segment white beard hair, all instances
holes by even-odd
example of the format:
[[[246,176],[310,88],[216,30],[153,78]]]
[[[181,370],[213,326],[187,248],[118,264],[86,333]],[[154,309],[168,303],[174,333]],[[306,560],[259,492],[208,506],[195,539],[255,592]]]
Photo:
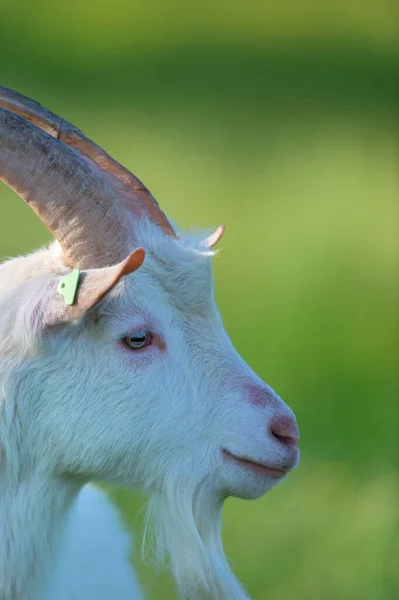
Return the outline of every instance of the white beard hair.
[[[232,572],[227,562],[221,537],[221,514],[224,498],[221,494],[217,495],[205,479],[198,483],[178,478],[169,478],[165,481],[162,491],[153,493],[149,499],[146,517],[142,551],[143,559],[145,557],[147,546],[153,556],[152,567],[158,570],[163,566],[167,559],[172,570],[180,597],[184,600],[250,600],[244,589]]]

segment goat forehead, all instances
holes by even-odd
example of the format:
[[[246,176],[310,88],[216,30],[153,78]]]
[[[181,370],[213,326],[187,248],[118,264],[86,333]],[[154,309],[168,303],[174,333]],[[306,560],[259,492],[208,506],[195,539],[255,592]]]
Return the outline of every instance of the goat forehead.
[[[128,301],[147,307],[152,306],[153,310],[161,309],[167,305],[180,312],[206,314],[213,303],[213,284],[211,262],[211,258],[185,249],[179,249],[171,254],[148,252],[143,267],[124,282],[125,296]]]

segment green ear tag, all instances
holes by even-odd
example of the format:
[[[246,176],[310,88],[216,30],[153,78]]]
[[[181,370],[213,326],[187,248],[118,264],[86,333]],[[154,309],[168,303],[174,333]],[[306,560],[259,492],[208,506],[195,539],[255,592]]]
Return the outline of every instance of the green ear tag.
[[[80,271],[78,269],[74,269],[72,272],[61,280],[57,288],[58,293],[63,296],[66,305],[72,305],[74,302],[77,290],[80,275]]]

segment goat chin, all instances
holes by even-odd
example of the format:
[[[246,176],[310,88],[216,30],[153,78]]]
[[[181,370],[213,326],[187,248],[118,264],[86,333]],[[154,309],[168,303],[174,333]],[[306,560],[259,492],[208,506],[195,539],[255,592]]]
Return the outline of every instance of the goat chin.
[[[221,536],[221,513],[225,497],[219,493],[216,493],[211,481],[206,479],[199,483],[191,483],[176,477],[166,480],[163,490],[151,495],[148,506],[142,552],[145,561],[149,550],[153,557],[153,568],[159,569],[164,563],[165,559],[169,558],[180,597],[185,600],[250,600],[248,596],[228,565],[224,551]]]

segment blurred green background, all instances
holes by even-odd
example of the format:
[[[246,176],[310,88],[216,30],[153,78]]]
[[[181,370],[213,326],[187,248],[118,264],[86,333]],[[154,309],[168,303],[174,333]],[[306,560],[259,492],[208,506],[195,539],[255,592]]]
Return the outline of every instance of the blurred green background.
[[[244,358],[295,409],[301,429],[302,460],[297,470],[278,488],[258,501],[228,500],[224,511],[224,541],[235,571],[255,600],[385,600],[399,598],[398,552],[399,516],[399,423],[396,373],[398,354],[398,208],[397,95],[399,55],[396,3],[388,0],[337,0],[332,4],[313,0],[165,2],[155,1],[19,2],[1,5],[0,36],[0,82],[34,98],[71,121],[146,182],[168,215],[182,228],[226,224],[227,230],[214,263],[218,304],[231,338]],[[21,200],[1,185],[0,256],[10,256],[33,249],[49,239],[47,232]],[[137,539],[135,561],[149,599],[173,599],[175,595],[169,572],[157,576],[139,561],[142,515],[136,516],[142,497],[111,489]]]

